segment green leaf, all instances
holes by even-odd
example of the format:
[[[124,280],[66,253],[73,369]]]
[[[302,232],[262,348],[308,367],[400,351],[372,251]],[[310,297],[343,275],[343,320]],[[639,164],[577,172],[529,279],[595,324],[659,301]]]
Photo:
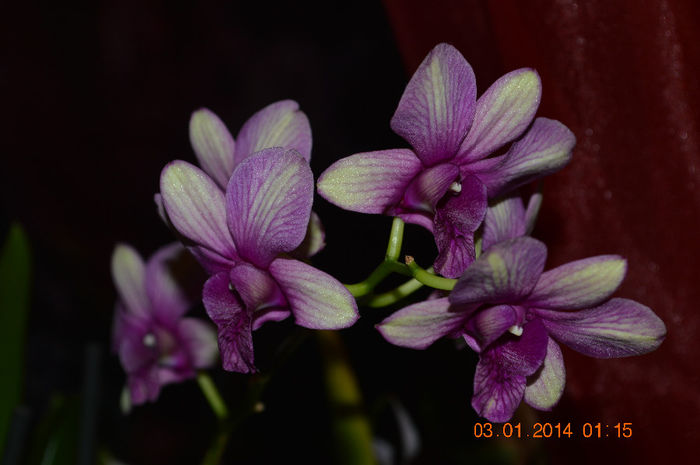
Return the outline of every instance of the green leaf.
[[[14,222],[10,228],[5,242],[0,253],[0,379],[4,380],[0,384],[0,451],[4,450],[5,442],[13,409],[21,402],[24,373],[24,354],[27,318],[29,311],[29,300],[31,273],[31,254],[28,241],[21,227]]]
[[[68,397],[58,394],[53,394],[45,412],[36,427],[28,454],[27,465],[70,465],[76,463],[79,440],[80,399],[76,396]]]

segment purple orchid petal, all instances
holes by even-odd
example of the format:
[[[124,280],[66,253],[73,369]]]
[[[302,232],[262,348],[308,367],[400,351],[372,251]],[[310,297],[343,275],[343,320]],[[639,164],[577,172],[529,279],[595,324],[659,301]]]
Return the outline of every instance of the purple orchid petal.
[[[218,116],[206,108],[194,111],[190,119],[189,130],[190,141],[200,166],[218,185],[224,191],[233,170],[235,146],[234,140],[227,128]]]
[[[515,303],[528,295],[536,284],[543,270],[547,251],[545,245],[539,241],[528,237],[521,237],[498,243],[482,254],[463,274],[455,286],[449,298],[453,305],[464,305],[480,303]]]
[[[217,340],[216,332],[211,325],[198,319],[192,318],[183,318],[178,325],[178,331],[186,350],[190,357],[192,366],[198,369],[203,369],[208,368],[214,364],[218,355]]]
[[[449,163],[445,163],[426,169],[411,181],[405,192],[400,208],[405,208],[409,211],[423,211],[432,214],[438,202],[445,194],[450,186],[458,180],[460,172],[458,167]]]
[[[312,210],[305,237],[301,244],[295,250],[290,253],[294,258],[301,259],[305,259],[313,256],[322,250],[325,246],[325,229],[317,213]]]
[[[290,309],[298,325],[314,329],[338,329],[348,327],[355,323],[359,316],[355,300],[346,288],[333,277],[311,266],[296,260],[279,258],[272,261],[269,267],[270,272],[279,285],[289,304]]]
[[[199,246],[191,245],[187,247],[190,252],[200,264],[207,274],[212,275],[224,271],[230,270],[236,263],[234,260],[226,258],[215,252],[205,247]]]
[[[560,347],[553,339],[548,338],[547,352],[542,365],[537,372],[528,378],[525,390],[524,397],[525,402],[531,406],[540,410],[548,411],[559,402],[564,390],[566,376],[562,353]]]
[[[140,318],[149,318],[151,313],[151,306],[147,296],[145,284],[145,266],[142,258],[134,248],[125,244],[118,244],[115,248],[112,256],[111,267],[112,276],[120,298],[124,303],[125,309],[130,313]]]
[[[526,226],[525,231],[525,235],[530,235],[534,229],[535,223],[542,203],[543,197],[540,192],[535,192],[537,193],[532,194],[528,202],[527,208],[525,212],[525,222]]]
[[[158,367],[154,366],[139,373],[129,374],[127,381],[129,391],[130,400],[133,405],[139,405],[149,401],[156,401],[160,392],[161,384],[159,380]]]
[[[400,211],[396,211],[392,209],[388,213],[393,216],[396,216],[400,218],[406,223],[415,224],[422,227],[426,229],[431,233],[434,233],[434,214],[429,215],[423,212],[419,213],[401,213]]]
[[[509,335],[482,352],[477,367],[474,380],[474,394],[472,400],[472,405],[479,415],[493,422],[504,422],[509,420],[522,399],[526,388],[526,377],[536,372],[542,364],[547,352],[548,340],[547,332],[539,318],[526,323],[520,336]]]
[[[267,148],[278,147],[295,150],[308,162],[311,156],[312,138],[308,119],[304,113],[300,111],[298,103],[291,100],[283,100],[271,104],[257,112],[245,122],[237,136],[236,155],[235,165],[239,164],[245,159],[254,153]]]
[[[451,159],[457,152],[459,145],[472,124],[475,108],[476,86],[474,74],[471,67],[461,54],[452,46],[444,43],[436,46],[427,56],[413,75],[402,96],[397,109],[391,121],[391,129],[409,142],[422,162],[428,167],[445,160]]]
[[[448,278],[457,278],[475,260],[474,239],[473,235],[483,220],[487,207],[484,185],[475,176],[468,176],[462,180],[460,193],[456,195],[448,195],[443,204],[439,204],[434,218],[434,234],[439,253],[433,266],[437,272]]]
[[[510,419],[522,399],[526,385],[526,377],[536,372],[542,364],[546,356],[549,337],[540,319],[535,319],[525,324],[521,336],[510,335],[500,340],[482,352],[477,366],[474,382],[474,395],[472,399],[472,406],[480,415],[494,422],[504,422]]]
[[[666,327],[650,308],[631,300],[618,298],[614,298],[599,306],[574,312],[564,312],[538,309],[534,312],[541,317],[550,335],[558,341],[585,355],[598,358],[613,358],[640,355],[653,351],[661,344],[666,334]]]
[[[461,145],[459,149],[459,154],[455,161],[461,165],[467,164],[485,157],[504,145],[520,136],[530,124],[539,105],[541,94],[541,84],[539,76],[534,70],[523,68],[506,74],[496,81],[477,101],[473,124]]]
[[[525,235],[526,229],[526,224],[524,220],[525,212],[524,206],[521,197],[517,195],[515,195],[501,199],[487,209],[484,221],[482,250],[487,250],[493,245],[500,242]]]
[[[265,268],[280,253],[293,251],[303,241],[309,221],[313,196],[313,175],[307,162],[296,151],[279,148],[273,148],[264,150],[245,160],[235,169],[228,186],[226,194],[228,225],[241,257],[261,268]]]
[[[287,303],[285,298],[276,282],[268,272],[259,269],[251,265],[243,263],[236,266],[230,272],[230,281],[234,289],[238,294],[249,311],[253,312],[253,316],[258,311],[270,307],[284,307]]]
[[[253,344],[252,337],[252,317],[251,312],[244,308],[229,287],[229,274],[224,272],[211,276],[204,285],[203,294],[203,303],[208,315],[218,327],[218,344],[224,369],[242,373],[255,372]]]
[[[571,152],[575,144],[575,138],[572,132],[565,126],[557,121],[544,118],[537,118],[530,129],[523,138],[516,142],[505,155],[492,159],[488,159],[470,166],[470,170],[480,178],[487,187],[489,198],[498,197],[522,185],[558,171],[566,165],[571,159]]]
[[[165,166],[162,172],[160,182],[160,189],[164,205],[168,216],[173,225],[181,235],[199,245],[203,245],[224,258],[236,260],[237,256],[236,249],[226,225],[226,210],[224,194],[218,187],[211,178],[198,168],[184,161],[174,161]]]
[[[519,321],[519,315],[523,313],[511,305],[499,305],[486,308],[478,312],[470,318],[468,325],[468,333],[474,335],[479,347],[485,347],[495,341],[504,334]]]
[[[521,336],[508,335],[500,341],[495,344],[498,351],[499,361],[502,367],[513,373],[526,376],[530,376],[538,370],[546,356],[548,341],[547,331],[542,321],[536,318],[529,321],[521,327],[523,330]]]
[[[199,296],[204,279],[200,268],[192,257],[180,243],[173,243],[160,249],[151,257],[146,265],[145,274],[146,291],[154,313],[161,321],[174,323],[183,315]]]
[[[602,255],[572,262],[543,273],[531,294],[527,299],[529,306],[546,309],[574,310],[586,308],[599,304],[608,299],[621,283],[625,275],[627,267],[625,258],[615,255]]]
[[[399,204],[409,183],[423,168],[421,162],[412,151],[405,149],[388,150],[360,153],[341,159],[332,165],[322,173],[317,182],[318,193],[325,199],[341,208],[362,213],[369,213],[380,214],[384,213],[391,207]]]
[[[392,314],[376,326],[378,330],[387,341],[398,346],[416,349],[425,349],[441,337],[453,334],[463,326],[467,315],[463,312],[457,312],[452,310],[446,297],[421,302],[404,308]]]
[[[474,392],[471,403],[478,415],[492,422],[501,423],[509,421],[521,401],[525,390],[526,377],[522,375],[512,374],[500,367],[496,359],[485,358],[483,354],[477,365],[474,380]]]

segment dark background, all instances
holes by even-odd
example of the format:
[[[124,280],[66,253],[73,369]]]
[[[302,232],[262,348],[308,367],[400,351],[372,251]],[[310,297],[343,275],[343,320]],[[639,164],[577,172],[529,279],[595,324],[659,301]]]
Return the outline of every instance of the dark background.
[[[194,161],[186,133],[190,112],[203,105],[215,111],[235,134],[246,119],[268,103],[285,98],[296,99],[309,118],[314,136],[312,167],[316,175],[336,159],[357,152],[406,145],[389,130],[389,121],[409,76],[435,43],[453,43],[474,67],[480,94],[504,72],[523,66],[535,67],[543,80],[543,99],[538,115],[559,119],[579,138],[571,165],[544,181],[545,203],[535,234],[550,246],[549,267],[595,254],[618,253],[629,259],[629,275],[618,294],[651,306],[668,326],[668,338],[656,353],[627,360],[593,360],[565,349],[567,385],[562,403],[550,414],[521,409],[515,418],[523,421],[633,423],[634,437],[629,440],[474,441],[472,427],[476,419],[469,405],[475,358],[444,340],[423,353],[399,349],[385,344],[371,327],[388,312],[365,310],[359,326],[342,332],[378,435],[395,440],[396,432],[385,405],[388,398],[398,398],[414,418],[424,443],[418,463],[524,463],[657,462],[684,458],[700,437],[698,375],[698,229],[698,146],[700,49],[697,45],[700,8],[693,1],[453,1],[387,0],[383,3],[361,1],[342,4],[106,1],[73,3],[30,1],[5,5],[0,21],[0,101],[3,107],[0,129],[0,213],[3,229],[15,218],[25,226],[34,250],[35,270],[28,345],[26,402],[38,419],[52,392],[79,393],[84,344],[97,340],[103,347],[101,406],[98,437],[119,459],[131,464],[197,463],[214,430],[213,420],[193,383],[165,388],[158,404],[139,408],[127,419],[116,408],[123,377],[116,359],[106,353],[114,294],[109,273],[109,258],[116,241],[130,242],[146,256],[173,238],[156,215],[153,200],[161,167],[174,158]],[[328,415],[321,386],[319,357],[312,338],[281,370],[265,396],[267,412],[249,421],[232,443],[226,459],[233,463],[266,463],[280,457],[329,464]],[[344,282],[360,281],[382,256],[391,220],[342,212],[318,198],[315,207],[326,225],[328,246],[314,261]],[[292,324],[268,325],[256,333],[256,355],[263,365]],[[406,250],[427,265],[435,252],[429,236],[418,228],[408,228]],[[246,378],[236,374],[215,375],[231,403],[244,394]]]

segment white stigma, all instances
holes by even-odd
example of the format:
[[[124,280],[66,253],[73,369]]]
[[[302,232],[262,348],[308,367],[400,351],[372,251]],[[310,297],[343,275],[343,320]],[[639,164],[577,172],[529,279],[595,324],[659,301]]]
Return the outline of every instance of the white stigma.
[[[449,188],[450,191],[457,194],[461,192],[462,188],[462,186],[460,182],[456,181],[452,183]]]
[[[156,341],[157,343],[155,336],[151,333],[147,333],[143,338],[143,344],[147,347],[152,348],[156,346]]]
[[[521,336],[523,332],[523,327],[522,327],[518,325],[513,325],[507,330],[511,333],[516,336]]]

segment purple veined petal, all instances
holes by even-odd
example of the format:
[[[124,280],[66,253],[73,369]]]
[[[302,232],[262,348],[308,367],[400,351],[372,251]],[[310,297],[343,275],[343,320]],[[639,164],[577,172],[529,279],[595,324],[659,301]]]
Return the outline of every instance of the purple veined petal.
[[[615,255],[602,255],[568,263],[543,273],[527,300],[529,306],[545,309],[576,310],[586,308],[600,304],[612,295],[622,282],[626,273],[627,266],[625,258]]]
[[[532,194],[528,202],[527,208],[525,212],[525,222],[526,226],[525,231],[525,235],[530,235],[534,229],[535,223],[542,203],[543,197],[540,191]]]
[[[397,109],[391,121],[391,128],[411,145],[422,162],[427,166],[431,166],[454,157],[461,142],[472,123],[475,108],[476,86],[473,69],[456,48],[444,43],[436,46],[427,56],[413,75],[402,96]]]
[[[498,361],[490,358],[483,353],[477,365],[474,380],[474,392],[471,404],[478,415],[492,422],[501,423],[510,420],[521,401],[525,390],[526,380],[525,376],[510,373],[499,366]]]
[[[313,256],[322,250],[325,246],[325,229],[317,213],[312,210],[305,237],[301,244],[295,250],[290,253],[294,258],[301,259],[305,259]]]
[[[409,183],[423,168],[420,161],[412,151],[405,149],[393,149],[355,154],[337,161],[322,173],[317,182],[317,189],[319,194],[328,201],[343,209],[364,213],[370,213],[379,214],[386,213],[388,209],[399,204]]]
[[[229,273],[223,272],[210,277],[204,285],[203,294],[203,301],[205,309],[218,328],[218,345],[224,369],[230,371],[245,373],[255,372],[253,344],[252,337],[252,317],[251,312],[244,308],[229,287]]]
[[[501,77],[477,100],[473,124],[460,147],[455,161],[460,164],[467,164],[485,157],[504,145],[520,136],[530,124],[539,105],[541,96],[541,84],[539,76],[533,69],[522,68],[511,72]]]
[[[223,192],[234,169],[234,159],[235,145],[234,140],[229,131],[219,117],[211,111],[204,107],[192,113],[189,124],[189,133],[190,141],[200,166],[216,183]]]
[[[656,350],[666,336],[666,326],[650,308],[631,300],[619,298],[614,298],[603,304],[590,309],[573,312],[564,312],[538,309],[534,312],[541,317],[550,335],[558,341],[585,355],[598,358],[614,358],[640,355]]]
[[[469,315],[465,312],[458,312],[451,308],[447,298],[439,298],[421,302],[404,308],[392,314],[376,326],[381,335],[389,342],[398,346],[416,349],[424,349],[442,337],[450,335],[461,329]]]
[[[224,271],[230,270],[237,263],[234,260],[224,257],[217,253],[203,246],[190,245],[187,248],[192,255],[200,264],[207,274],[212,275]]]
[[[274,322],[281,321],[287,318],[292,314],[288,307],[268,307],[258,311],[258,312],[254,314],[253,325],[253,329],[254,331],[260,328],[264,324],[268,322]]]
[[[120,298],[124,302],[125,308],[128,312],[140,318],[149,318],[152,312],[151,305],[147,296],[145,282],[145,265],[141,257],[133,247],[125,244],[118,244],[115,249],[112,255],[111,266],[111,271],[114,282]]]
[[[545,360],[549,339],[542,323],[539,319],[534,319],[525,324],[521,336],[508,336],[504,342],[498,342],[486,350],[482,351],[475,375],[472,405],[480,415],[494,422],[504,422],[510,419],[523,397],[526,386],[526,377],[536,372]]]
[[[279,148],[271,148],[259,152],[253,157],[249,157],[236,167],[229,183],[226,194],[226,205],[228,217],[228,226],[241,257],[261,268],[266,268],[278,254],[292,251],[303,241],[309,221],[313,196],[313,175],[307,162],[296,151]]]
[[[415,224],[424,228],[428,230],[429,232],[434,233],[434,214],[427,215],[426,213],[403,213],[399,211],[393,209],[388,212],[392,216],[396,216],[400,218],[405,222],[411,224]]]
[[[496,344],[499,357],[499,363],[510,372],[525,376],[530,376],[538,370],[546,356],[548,341],[547,331],[543,323],[540,319],[536,318],[529,321],[522,326],[522,332],[520,336],[516,336],[508,334]]]
[[[487,201],[483,184],[475,176],[468,176],[462,180],[459,193],[455,195],[449,194],[438,205],[434,220],[434,236],[439,253],[433,266],[435,271],[449,278],[458,278],[475,259],[474,240],[474,233],[478,228],[484,218],[487,207]]]
[[[519,323],[519,315],[522,313],[512,306],[508,305],[499,305],[484,308],[475,313],[470,319],[467,325],[467,330],[468,334],[473,335],[478,342],[478,347],[486,347],[507,332],[508,329]]]
[[[458,167],[449,163],[444,163],[426,169],[413,179],[406,189],[405,193],[401,202],[400,208],[409,211],[420,211],[432,214],[438,202],[445,194],[451,186],[458,181],[460,172]]]
[[[555,172],[564,167],[571,159],[571,152],[575,144],[575,137],[569,129],[558,121],[545,118],[537,118],[527,133],[509,149],[507,153],[491,162],[484,165],[480,164],[470,167],[486,185],[489,198],[498,197],[520,186]]]
[[[261,270],[252,265],[243,263],[236,266],[231,270],[229,275],[231,284],[242,300],[247,309],[254,314],[259,311],[269,307],[286,307],[287,302],[278,285],[271,275],[266,271]]]
[[[562,353],[560,347],[553,339],[548,338],[547,352],[543,364],[535,373],[528,378],[525,390],[524,397],[525,402],[536,409],[548,411],[559,402],[564,390],[566,376]]]
[[[313,329],[337,329],[349,327],[355,323],[359,316],[355,300],[347,289],[333,277],[317,269],[298,260],[278,258],[272,261],[268,269],[279,285],[289,304],[289,308],[294,316],[296,323],[301,326]]]
[[[216,332],[210,324],[195,318],[183,318],[178,324],[178,331],[184,345],[185,345],[193,366],[198,369],[205,369],[211,367],[216,361],[218,354],[217,339]]]
[[[526,229],[526,225],[524,219],[525,211],[521,197],[518,195],[514,195],[500,199],[488,208],[484,220],[483,236],[482,250],[486,250],[495,244],[503,241],[525,235]]]
[[[236,260],[237,256],[236,249],[226,225],[226,208],[224,194],[209,176],[198,168],[186,162],[178,160],[170,163],[162,170],[160,181],[160,189],[163,201],[167,214],[178,233],[197,244],[204,246],[225,258]]]
[[[190,253],[179,243],[173,243],[158,250],[147,262],[145,272],[146,291],[155,315],[163,322],[176,322],[198,298],[205,278],[200,268]]]
[[[537,282],[543,270],[547,252],[545,245],[539,241],[528,237],[521,237],[504,241],[494,245],[486,251],[462,274],[449,297],[450,301],[453,305],[464,305],[480,303],[517,303],[529,294]]]
[[[283,100],[271,104],[256,113],[244,123],[237,136],[236,155],[236,165],[254,153],[267,148],[278,147],[295,150],[308,162],[311,156],[312,139],[310,125],[307,117],[299,108],[298,103],[292,100]]]

